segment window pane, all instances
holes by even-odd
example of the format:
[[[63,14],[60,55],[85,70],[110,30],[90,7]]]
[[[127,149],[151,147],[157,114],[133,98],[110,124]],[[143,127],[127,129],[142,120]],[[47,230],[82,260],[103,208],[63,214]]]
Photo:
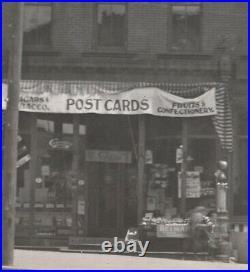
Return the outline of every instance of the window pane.
[[[27,32],[31,31],[43,25],[45,25],[49,23],[51,19],[51,10],[50,6],[26,6],[25,9],[24,27],[24,31]]]
[[[189,141],[188,154],[189,155],[191,156],[192,160],[187,163],[189,163],[189,167],[194,167],[190,169],[195,171],[196,166],[201,166],[203,169],[201,176],[202,181],[205,181],[211,185],[214,185],[215,181],[214,177],[214,173],[216,169],[216,141],[213,139],[193,139]]]
[[[123,46],[125,41],[124,37],[125,29],[125,12],[126,10],[124,5],[123,5],[122,5],[100,4],[102,5],[98,5],[97,20],[98,26],[98,45],[103,46]]]
[[[179,5],[177,6],[173,6],[173,13],[176,14],[188,15],[199,14],[200,10],[200,6],[198,5],[192,6],[182,5],[184,6]]]
[[[173,8],[172,9],[174,14],[185,14],[186,12],[186,6],[173,6]]]
[[[26,112],[20,112],[19,115],[19,129],[20,133],[29,133],[30,131],[30,113]]]
[[[192,135],[216,135],[215,129],[211,117],[200,117],[198,118],[190,118],[188,122],[189,122],[189,134]]]
[[[54,133],[54,123],[53,121],[47,120],[37,119],[37,127],[39,130],[49,132]]]
[[[24,23],[23,27],[24,31],[24,43],[33,44],[45,44],[49,43],[50,39],[50,26],[52,13],[50,5],[25,5],[24,14]]]
[[[196,50],[199,48],[200,30],[200,5],[177,5],[172,7],[173,15],[173,32],[172,30],[173,36],[173,40],[172,49],[177,50]]]
[[[188,6],[186,10],[186,12],[188,15],[192,15],[199,14],[200,10],[200,7],[198,6]]]

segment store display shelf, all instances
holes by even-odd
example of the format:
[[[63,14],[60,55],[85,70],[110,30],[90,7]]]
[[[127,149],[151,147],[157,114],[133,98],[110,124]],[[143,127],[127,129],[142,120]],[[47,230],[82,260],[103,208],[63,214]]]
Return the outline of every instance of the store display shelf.
[[[16,210],[19,211],[24,211],[31,212],[29,211],[34,210],[40,212],[62,212],[60,211],[66,212],[70,212],[72,211],[72,207],[55,207],[51,208],[45,207],[16,207]]]
[[[31,235],[25,234],[18,234],[17,233],[16,238],[22,239],[20,238],[33,239],[38,239],[55,240],[62,240],[69,239],[67,238],[71,235],[70,234],[66,235],[47,235],[43,234],[43,235],[36,234],[31,237],[29,236]]]
[[[36,237],[35,238],[54,239],[60,239],[58,238],[64,239],[69,236],[71,235],[71,227],[62,226],[58,227],[48,227],[44,226],[46,227],[35,227],[35,232],[32,236]],[[30,237],[30,235],[29,228],[25,227],[19,227],[17,228],[16,229],[16,236],[20,238],[23,237]]]

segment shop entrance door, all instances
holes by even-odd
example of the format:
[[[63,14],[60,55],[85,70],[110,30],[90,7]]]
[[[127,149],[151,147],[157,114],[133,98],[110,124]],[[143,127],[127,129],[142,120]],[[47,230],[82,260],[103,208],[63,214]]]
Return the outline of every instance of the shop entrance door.
[[[88,168],[88,197],[89,201],[88,212],[88,236],[107,237],[123,236],[125,231],[124,228],[124,184],[126,176],[126,168],[125,164],[107,163],[100,162],[98,163],[89,163]]]

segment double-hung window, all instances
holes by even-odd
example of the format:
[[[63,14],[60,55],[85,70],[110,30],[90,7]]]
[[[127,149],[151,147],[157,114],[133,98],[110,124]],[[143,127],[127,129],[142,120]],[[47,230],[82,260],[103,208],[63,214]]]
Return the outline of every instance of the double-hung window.
[[[51,33],[52,11],[52,6],[51,2],[26,2],[24,8],[24,23],[23,27],[24,33],[24,46],[26,45],[39,46],[43,46],[50,45],[51,41]]]
[[[200,49],[201,27],[201,6],[200,2],[182,2],[172,5],[172,38],[171,49],[178,51],[182,50],[189,51],[195,51]]]
[[[97,17],[96,15],[97,23],[97,47],[102,48],[109,47],[122,48],[125,46],[126,38],[126,4],[118,3],[102,3],[97,5]]]

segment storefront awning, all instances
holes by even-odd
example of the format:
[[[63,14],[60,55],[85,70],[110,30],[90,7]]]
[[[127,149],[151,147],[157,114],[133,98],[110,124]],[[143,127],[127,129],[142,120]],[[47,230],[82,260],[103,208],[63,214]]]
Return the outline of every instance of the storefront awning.
[[[161,116],[186,117],[211,116],[217,133],[221,143],[222,148],[231,151],[233,138],[232,131],[232,117],[227,88],[223,83],[210,82],[204,83],[194,83],[180,84],[160,82],[156,83],[144,82],[110,82],[88,81],[43,81],[26,80],[21,81],[20,100],[19,107],[21,111],[55,113],[88,113],[111,114],[151,114]],[[7,95],[7,84],[2,84],[2,109],[6,109]]]

